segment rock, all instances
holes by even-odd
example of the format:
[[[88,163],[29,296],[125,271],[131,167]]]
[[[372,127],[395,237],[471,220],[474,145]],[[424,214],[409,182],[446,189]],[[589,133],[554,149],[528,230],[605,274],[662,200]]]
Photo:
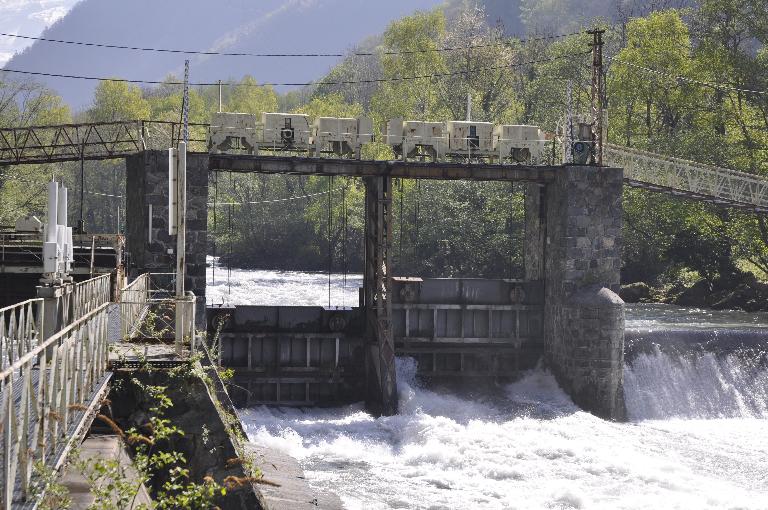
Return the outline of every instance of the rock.
[[[704,280],[700,280],[687,289],[686,289],[674,299],[673,304],[680,306],[695,307],[707,307],[709,298],[710,298],[713,290],[711,282]]]
[[[637,282],[625,285],[622,285],[619,294],[622,300],[627,303],[635,303],[647,301],[651,299],[652,288],[644,282]]]
[[[764,285],[754,281],[752,285],[744,283],[727,292],[718,295],[716,301],[712,304],[712,308],[720,310],[729,309],[738,309],[750,312],[759,311],[768,309],[768,292],[765,292]]]

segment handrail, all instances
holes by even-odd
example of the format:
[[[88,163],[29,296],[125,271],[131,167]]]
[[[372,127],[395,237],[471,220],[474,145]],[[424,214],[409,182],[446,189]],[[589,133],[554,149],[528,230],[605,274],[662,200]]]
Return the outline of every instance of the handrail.
[[[1,308],[0,309],[0,313],[3,313],[12,309],[17,308],[30,303],[37,302],[41,302],[44,300],[41,298],[32,298],[21,302]]]
[[[67,326],[38,345],[21,357],[12,365],[0,372],[0,379],[6,378],[21,367],[25,363],[44,350],[72,331],[80,326],[91,318],[99,313],[108,309],[110,303],[106,303]]]
[[[2,479],[0,485],[0,508],[10,509],[14,501],[14,491],[18,484],[21,489],[20,497],[24,500],[29,496],[29,489],[33,476],[33,464],[39,460],[47,464],[58,464],[72,441],[72,426],[79,427],[82,423],[83,409],[92,409],[84,404],[92,401],[106,372],[108,355],[108,341],[107,334],[109,303],[105,303],[31,349],[0,373],[0,422],[4,432],[0,434]]]
[[[75,320],[83,316],[103,304],[111,301],[111,274],[104,274],[75,284],[73,288],[71,306],[71,318]]]
[[[637,149],[623,147],[611,144],[605,144],[605,162],[610,165],[624,168],[624,178],[628,180],[690,193],[703,197],[709,197],[714,201],[725,201],[758,210],[768,210],[768,179],[752,174],[657,154]]]
[[[142,315],[149,299],[150,283],[150,273],[143,273],[135,278],[132,282],[124,287],[120,292],[120,309],[121,335],[123,339],[128,338],[132,328]]]
[[[41,338],[43,327],[43,306],[44,300],[40,298],[34,298],[0,309],[0,369],[4,369],[5,365],[11,365],[26,352],[33,348]]]

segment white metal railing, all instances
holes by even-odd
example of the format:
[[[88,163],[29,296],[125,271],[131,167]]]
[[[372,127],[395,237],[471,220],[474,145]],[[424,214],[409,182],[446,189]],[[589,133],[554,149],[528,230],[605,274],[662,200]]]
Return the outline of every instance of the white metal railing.
[[[132,331],[146,311],[149,300],[150,282],[150,273],[145,273],[140,275],[124,288],[120,290],[120,305],[121,337],[124,339],[130,337]]]
[[[636,181],[706,196],[761,208],[768,209],[768,179],[751,174],[656,154],[649,152],[606,143],[604,150],[605,165],[624,168],[624,178]]]
[[[43,299],[38,298],[25,301],[18,304],[0,309],[0,371],[11,365],[38,344],[42,336],[43,316]]]
[[[76,284],[74,285],[70,303],[71,311],[71,320],[76,320],[91,312],[100,306],[111,301],[111,274],[105,274]]]
[[[10,510],[15,494],[23,500],[28,497],[33,474],[33,464],[39,460],[55,469],[59,467],[70,446],[73,429],[82,421],[83,411],[87,409],[106,372],[108,352],[108,304],[103,304],[43,342],[28,350],[0,373],[0,445],[2,478],[0,482],[0,509]]]
[[[175,273],[144,273],[136,278],[133,282],[122,289],[120,293],[120,315],[122,339],[129,339],[138,335],[169,337],[172,331],[177,348],[177,353],[181,354],[182,346],[188,343],[192,351],[196,349],[195,342],[196,338],[195,331],[196,299],[192,292],[188,292],[182,297],[176,297],[174,287]]]

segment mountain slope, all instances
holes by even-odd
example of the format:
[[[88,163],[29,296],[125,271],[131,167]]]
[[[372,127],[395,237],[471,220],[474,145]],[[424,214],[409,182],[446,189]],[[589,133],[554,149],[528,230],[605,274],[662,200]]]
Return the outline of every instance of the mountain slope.
[[[388,23],[418,9],[429,9],[441,4],[441,0],[389,0],[382,2],[339,0],[223,0],[202,5],[180,0],[155,1],[151,0],[84,0],[43,34],[48,38],[138,46],[233,52],[333,52],[343,52],[365,37],[382,32]],[[184,58],[190,58],[192,81],[213,81],[250,74],[265,82],[308,82],[323,75],[340,60],[336,58],[303,58],[289,59],[185,55],[95,48],[42,42],[37,42],[9,61],[6,68],[54,73],[155,80],[162,79],[170,73],[182,76]],[[45,82],[75,108],[83,108],[90,101],[95,82],[58,78],[44,78]]]

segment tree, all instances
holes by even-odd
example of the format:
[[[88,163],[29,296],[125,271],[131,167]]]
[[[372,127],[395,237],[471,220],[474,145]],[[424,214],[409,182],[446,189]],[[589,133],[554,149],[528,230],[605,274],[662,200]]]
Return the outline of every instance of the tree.
[[[86,113],[87,119],[91,122],[111,122],[125,120],[142,120],[150,118],[151,111],[149,103],[143,96],[140,87],[119,81],[103,81],[95,88],[93,103]]]

